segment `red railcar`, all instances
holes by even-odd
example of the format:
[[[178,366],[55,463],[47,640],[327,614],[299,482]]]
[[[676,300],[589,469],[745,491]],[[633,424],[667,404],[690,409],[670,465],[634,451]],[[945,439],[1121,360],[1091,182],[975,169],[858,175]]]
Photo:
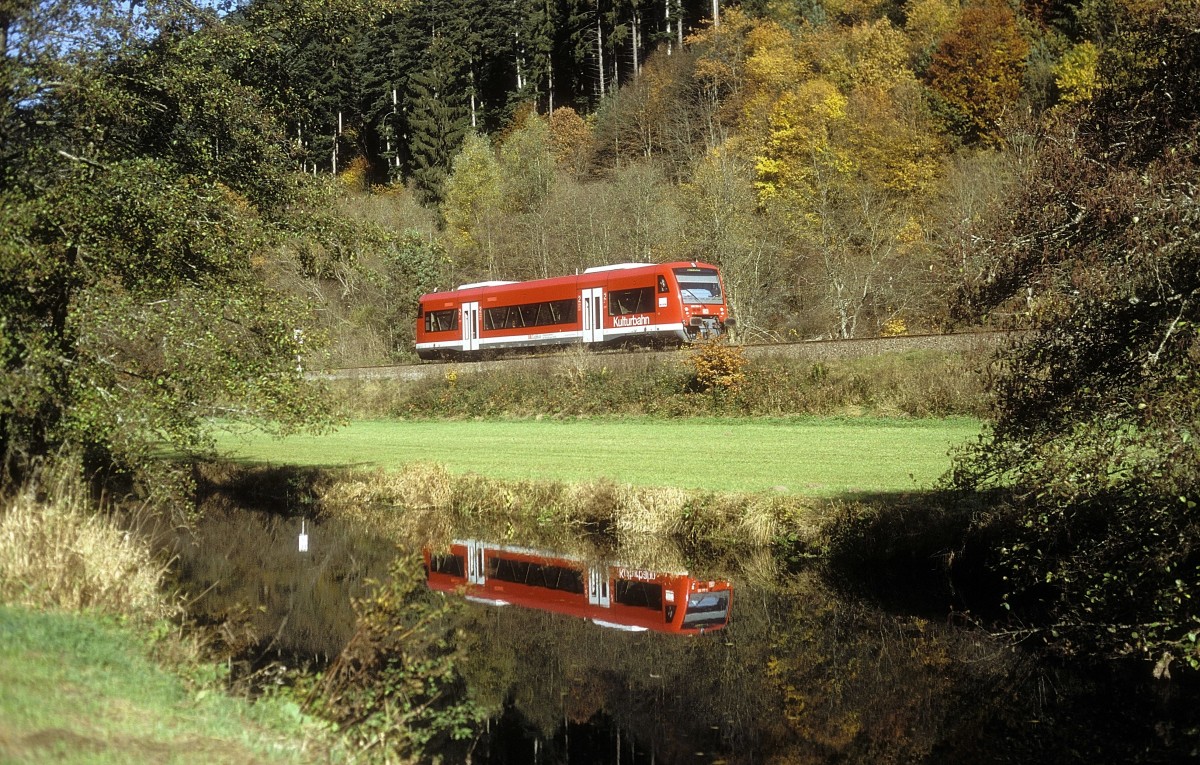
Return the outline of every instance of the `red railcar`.
[[[733,323],[727,309],[721,277],[716,266],[698,262],[677,262],[662,264],[620,264],[587,269],[583,274],[523,282],[485,282],[463,285],[452,291],[422,295],[416,326],[416,351],[422,359],[474,356],[484,352],[579,343],[591,346],[630,344],[677,344],[721,333]]]
[[[684,573],[658,572],[610,564],[591,564],[560,554],[468,540],[455,540],[447,552],[439,554],[424,550],[428,587],[440,592],[461,593],[471,600],[499,606],[514,605],[589,619],[598,625],[631,631],[653,631],[683,634],[700,634],[727,626],[732,602],[732,585],[726,581],[700,581]]]

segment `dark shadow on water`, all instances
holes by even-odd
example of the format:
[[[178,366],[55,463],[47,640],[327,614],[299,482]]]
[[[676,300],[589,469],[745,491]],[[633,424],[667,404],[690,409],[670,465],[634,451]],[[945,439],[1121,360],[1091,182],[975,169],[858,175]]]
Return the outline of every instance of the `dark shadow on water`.
[[[980,582],[963,580],[963,547],[970,525],[971,509],[958,504],[946,493],[932,492],[861,493],[839,497],[831,501],[836,509],[825,529],[826,552],[820,565],[828,580],[849,595],[867,599],[890,611],[919,614],[936,619],[966,605],[965,600],[977,592]]]
[[[1001,605],[1006,583],[986,565],[986,553],[995,543],[971,523],[996,505],[999,496],[933,492],[859,495],[837,499],[841,511],[828,527],[828,555],[819,568],[840,599],[866,603],[900,619],[915,615],[962,629],[1010,656],[1010,675],[975,700],[961,700],[993,707],[985,725],[961,738],[948,738],[931,749],[930,762],[1059,763],[1168,763],[1200,761],[1200,683],[1194,672],[1177,673],[1176,679],[1158,680],[1152,676],[1153,662],[1135,655],[1125,659],[1074,659],[1050,652],[1037,638],[991,637],[1023,629]],[[1011,697],[1012,705],[997,704],[997,695]]]

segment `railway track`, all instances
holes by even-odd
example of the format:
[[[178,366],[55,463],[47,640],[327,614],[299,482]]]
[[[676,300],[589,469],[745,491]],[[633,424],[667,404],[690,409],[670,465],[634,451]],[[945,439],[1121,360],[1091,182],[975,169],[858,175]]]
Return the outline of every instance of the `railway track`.
[[[806,341],[783,343],[749,344],[741,346],[749,358],[772,356],[818,360],[852,359],[866,356],[927,350],[950,352],[986,351],[1000,346],[1013,337],[1012,333],[1000,331],[984,331],[944,334],[910,335],[859,339]],[[433,375],[441,375],[451,368],[463,372],[480,372],[514,365],[538,363],[548,357],[563,357],[564,351],[553,353],[530,354],[475,361],[456,361],[342,368],[308,372],[309,378],[333,380],[356,379],[362,380],[383,379],[414,381]],[[578,358],[600,360],[614,353],[632,353],[644,358],[678,354],[678,350],[642,350],[638,351],[606,351],[583,355]]]

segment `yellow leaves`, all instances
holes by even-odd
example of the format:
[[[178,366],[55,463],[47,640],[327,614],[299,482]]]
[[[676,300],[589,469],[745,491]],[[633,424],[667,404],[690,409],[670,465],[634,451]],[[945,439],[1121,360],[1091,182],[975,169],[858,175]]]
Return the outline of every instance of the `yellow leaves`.
[[[710,26],[687,38],[689,46],[698,51],[695,69],[697,78],[711,88],[718,90],[738,85],[742,75],[742,68],[747,55],[745,48],[749,31],[757,22],[749,18],[736,6],[723,11],[721,26]]]
[[[908,332],[907,324],[903,317],[896,316],[886,321],[880,329],[881,336],[886,337],[893,337],[906,335]]]
[[[760,156],[755,158],[755,167],[756,179],[755,186],[759,193],[760,201],[767,202],[777,197],[780,191],[780,183],[784,166],[780,160]]]
[[[898,232],[896,238],[901,244],[910,245],[915,244],[923,240],[924,236],[924,230],[919,221],[911,217],[903,224]]]
[[[1099,49],[1088,40],[1076,45],[1064,55],[1055,68],[1056,84],[1060,92],[1060,98],[1063,103],[1072,104],[1089,101],[1098,84],[1097,68],[1099,61]]]
[[[904,7],[905,23],[905,31],[908,36],[911,55],[916,58],[932,50],[956,23],[960,12],[959,4],[954,0],[910,0]]]
[[[747,36],[747,45],[750,51],[744,66],[750,86],[758,89],[777,93],[811,75],[811,68],[806,61],[800,59],[795,41],[791,33],[777,24],[766,22],[754,26]]]
[[[878,17],[883,14],[886,4],[885,0],[824,0],[823,4],[829,15],[846,24]]]
[[[879,88],[859,88],[850,102],[848,140],[863,176],[875,187],[900,194],[923,194],[932,188],[941,169],[941,159],[944,149],[930,118],[919,86],[913,78],[886,90]]]
[[[338,175],[338,179],[348,190],[360,192],[368,187],[368,175],[370,168],[367,158],[363,156],[357,156],[351,162],[347,168]]]
[[[907,63],[909,58],[908,41],[904,33],[894,27],[885,17],[870,23],[858,24],[839,36],[836,46],[823,63],[823,67],[833,79],[848,89],[853,89],[862,86],[883,86],[911,76]]]
[[[785,193],[803,199],[815,193],[814,184],[816,178],[828,173],[843,174],[853,172],[855,165],[851,156],[833,145],[832,135],[847,115],[847,99],[830,81],[818,78],[806,81],[780,97],[768,119],[768,136],[763,147],[755,156],[756,182],[760,202],[765,203]]]
[[[497,206],[500,200],[500,170],[488,137],[472,133],[464,141],[462,149],[452,162],[452,172],[446,183],[446,190],[442,210],[448,229],[457,233],[461,244],[466,245],[474,241],[471,233],[482,216],[489,210]]]

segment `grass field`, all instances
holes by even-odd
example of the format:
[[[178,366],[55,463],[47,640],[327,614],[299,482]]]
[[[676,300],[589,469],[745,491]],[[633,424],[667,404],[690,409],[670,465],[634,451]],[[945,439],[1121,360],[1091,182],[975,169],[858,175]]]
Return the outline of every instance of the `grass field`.
[[[266,702],[252,705],[216,691],[194,690],[150,661],[141,642],[129,631],[85,615],[38,612],[0,605],[0,762],[43,763],[223,763],[296,763],[326,761],[309,748],[300,711],[294,703]]]
[[[974,438],[982,429],[979,421],[967,418],[933,419],[699,419],[660,420],[625,419],[485,421],[356,421],[334,433],[318,436],[295,436],[280,440],[255,431],[221,432],[218,439],[221,452],[234,459],[281,464],[396,468],[414,461],[444,464],[450,471],[507,479],[550,479],[568,482],[606,477],[625,484],[719,491],[783,491],[818,496],[863,492],[891,492],[927,488],[950,466],[949,450]]]

